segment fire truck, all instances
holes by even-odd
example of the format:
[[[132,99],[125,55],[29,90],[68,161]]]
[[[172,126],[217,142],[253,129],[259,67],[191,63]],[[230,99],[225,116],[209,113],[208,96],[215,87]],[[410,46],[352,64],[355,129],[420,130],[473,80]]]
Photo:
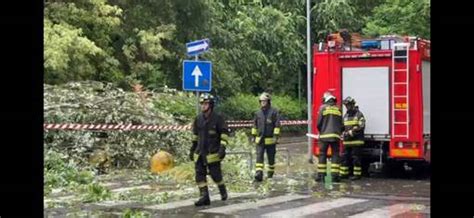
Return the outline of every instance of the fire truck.
[[[343,108],[343,115],[346,110],[341,104],[342,100],[349,96],[355,98],[359,108],[366,118],[365,141],[362,154],[362,165],[364,174],[375,172],[385,172],[396,167],[408,169],[430,166],[430,41],[415,37],[383,36],[375,40],[362,40],[358,48],[341,44],[337,41],[329,39],[313,46],[312,103],[312,136],[318,136],[316,125],[318,110],[322,103],[323,92],[329,91],[338,98],[337,105]],[[318,142],[317,137],[313,137],[313,155],[319,156]],[[332,154],[329,148],[328,157]],[[341,155],[343,150],[341,141]]]

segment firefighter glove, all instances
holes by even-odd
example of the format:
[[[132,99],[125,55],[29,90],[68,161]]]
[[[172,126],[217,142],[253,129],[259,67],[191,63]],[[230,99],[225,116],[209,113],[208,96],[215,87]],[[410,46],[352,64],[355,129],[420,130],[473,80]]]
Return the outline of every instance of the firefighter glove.
[[[226,154],[226,147],[223,145],[222,144],[218,152],[219,157],[221,160],[224,159],[224,158]]]

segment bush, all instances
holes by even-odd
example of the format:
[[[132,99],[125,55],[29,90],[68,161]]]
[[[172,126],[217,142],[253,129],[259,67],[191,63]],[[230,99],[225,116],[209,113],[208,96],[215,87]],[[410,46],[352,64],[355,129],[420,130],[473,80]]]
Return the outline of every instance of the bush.
[[[238,94],[228,99],[221,105],[219,105],[218,110],[222,112],[228,119],[239,120],[250,120],[254,118],[255,113],[259,108],[258,96],[247,94]],[[292,99],[291,97],[284,95],[272,95],[272,107],[276,108],[280,113],[282,120],[305,119],[305,111],[306,103],[302,103],[300,106],[297,100]]]
[[[154,103],[156,109],[165,113],[172,114],[175,119],[182,124],[191,122],[191,120],[195,117],[197,113],[196,108],[197,101],[195,95],[191,92],[187,92],[179,91],[172,89],[164,88],[162,93],[155,94],[152,99],[153,105]]]

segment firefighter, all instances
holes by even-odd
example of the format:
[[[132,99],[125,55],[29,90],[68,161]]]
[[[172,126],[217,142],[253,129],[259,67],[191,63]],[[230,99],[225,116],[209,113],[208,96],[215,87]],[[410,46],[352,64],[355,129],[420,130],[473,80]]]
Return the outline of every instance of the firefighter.
[[[351,163],[352,158],[353,172],[353,176],[349,178],[352,180],[356,180],[361,178],[361,167],[360,152],[361,148],[364,144],[364,139],[365,119],[363,114],[357,107],[355,99],[349,96],[343,102],[347,110],[346,114],[344,116],[344,130],[343,135],[344,154],[342,160],[340,172],[341,178],[347,179],[349,175],[349,170]]]
[[[339,182],[339,152],[340,136],[342,132],[343,128],[342,117],[342,113],[340,108],[336,106],[337,98],[330,93],[326,92],[323,97],[324,104],[320,108],[318,114],[317,124],[317,128],[319,132],[319,138],[318,142],[319,148],[319,161],[317,167],[317,171],[316,182],[321,182],[326,174],[326,166],[327,152],[329,145],[332,151],[331,166],[331,173],[334,182]]]
[[[213,111],[214,107],[214,97],[207,93],[203,93],[200,97],[201,113],[195,118],[192,129],[194,134],[192,144],[189,155],[190,160],[195,161],[195,180],[199,188],[200,194],[199,201],[195,202],[195,206],[199,206],[210,205],[210,201],[207,180],[208,170],[212,179],[217,185],[221,196],[221,200],[225,201],[228,197],[221,170],[221,161],[225,156],[226,152],[225,151],[230,131],[229,130],[223,117]]]
[[[253,135],[253,140],[256,145],[256,151],[257,155],[256,160],[256,168],[255,181],[259,182],[263,180],[264,158],[264,154],[266,150],[268,161],[268,178],[272,178],[274,174],[275,167],[275,163],[276,145],[278,143],[280,134],[280,117],[279,113],[275,108],[271,107],[271,97],[269,93],[263,92],[259,97],[259,101],[261,109],[256,112],[254,120],[254,125],[251,131],[252,137]]]

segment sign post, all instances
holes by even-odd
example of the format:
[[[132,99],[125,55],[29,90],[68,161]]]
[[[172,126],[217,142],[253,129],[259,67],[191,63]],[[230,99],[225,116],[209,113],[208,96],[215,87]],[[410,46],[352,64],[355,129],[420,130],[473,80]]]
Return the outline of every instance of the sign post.
[[[200,111],[199,96],[199,91],[196,91],[197,101],[197,113],[198,115]],[[196,75],[195,80],[195,86],[197,86],[196,82],[199,75]],[[198,61],[198,55],[195,56],[195,61]],[[194,71],[193,72],[194,74]]]
[[[197,113],[199,114],[200,110],[199,99],[199,95],[200,91],[210,91],[212,87],[211,88],[212,76],[212,63],[207,61],[199,62],[198,54],[208,51],[210,42],[209,39],[204,39],[195,41],[186,43],[187,51],[187,56],[194,56],[194,61],[189,61],[185,60],[183,63],[183,90],[190,91],[195,91],[197,99]]]

